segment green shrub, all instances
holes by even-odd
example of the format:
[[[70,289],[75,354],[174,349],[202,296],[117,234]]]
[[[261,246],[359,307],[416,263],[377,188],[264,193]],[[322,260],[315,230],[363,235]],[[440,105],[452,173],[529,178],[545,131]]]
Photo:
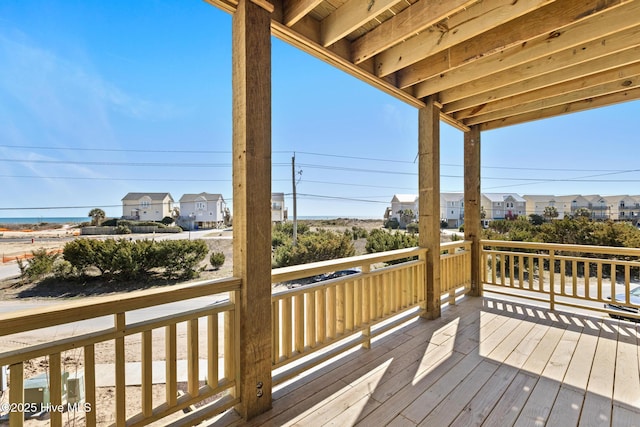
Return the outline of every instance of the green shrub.
[[[60,255],[56,253],[47,253],[46,249],[41,248],[32,251],[33,256],[25,261],[18,260],[18,264],[20,269],[22,278],[30,280],[38,280],[52,273],[54,264]]]
[[[213,252],[210,256],[209,260],[212,267],[216,270],[218,270],[223,265],[225,261],[225,257],[224,253],[220,252]]]
[[[281,232],[289,236],[293,236],[293,222],[286,222],[280,223],[274,225],[272,232]],[[310,229],[309,225],[303,222],[298,221],[297,226],[297,235],[301,235],[307,233]]]
[[[274,228],[271,239],[272,239],[272,248],[276,248],[291,242],[292,236],[286,233],[281,230],[278,230]]]
[[[441,220],[440,224],[440,228],[443,229],[445,229],[449,227],[449,224],[447,220]]]
[[[356,240],[360,238],[365,238],[365,240],[368,236],[368,233],[366,229],[362,227],[354,226],[352,226],[351,232],[353,236],[353,240]]]
[[[307,232],[299,236],[297,245],[293,246],[292,242],[288,242],[276,248],[274,255],[274,267],[282,267],[326,260],[335,259],[353,256],[355,252],[351,237],[344,234],[339,234],[324,230],[319,230],[315,232]]]
[[[369,234],[365,248],[368,253],[384,252],[399,249],[418,246],[418,240],[417,236],[403,233],[397,231],[393,233],[383,230],[372,230]],[[397,264],[414,258],[407,258],[389,262],[389,264]]]
[[[163,225],[167,226],[173,224],[174,220],[172,217],[168,216],[166,216],[160,221]]]
[[[164,276],[169,279],[177,278],[188,279],[195,277],[197,273],[196,269],[199,263],[204,260],[208,252],[208,248],[206,244],[203,240],[165,240],[157,243],[158,247],[158,259],[159,263],[164,269]]]
[[[398,229],[400,226],[398,219],[394,217],[395,218],[391,218],[385,221],[383,227],[389,229]]]
[[[406,231],[412,234],[417,234],[419,231],[419,224],[414,222],[409,224],[406,227]]]
[[[131,234],[132,231],[131,230],[128,225],[123,224],[119,224],[116,228],[115,232],[118,234],[122,235],[123,234]]]

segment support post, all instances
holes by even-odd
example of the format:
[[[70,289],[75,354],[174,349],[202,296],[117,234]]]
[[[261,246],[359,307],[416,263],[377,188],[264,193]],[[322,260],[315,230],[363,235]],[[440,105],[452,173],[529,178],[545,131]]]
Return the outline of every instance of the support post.
[[[481,249],[480,245],[481,229],[481,194],[480,189],[481,179],[480,175],[481,159],[480,131],[479,126],[473,126],[469,131],[464,133],[464,226],[465,240],[471,241],[471,296],[482,296],[481,267]]]
[[[435,99],[431,96],[426,99],[426,106],[419,110],[418,118],[419,122],[418,142],[419,150],[419,246],[427,249],[426,259],[427,263],[426,272],[426,308],[423,318],[434,319],[440,317],[441,313],[440,296],[441,292],[440,279],[440,124],[439,120],[440,114],[440,108],[436,106]]]
[[[239,355],[240,379],[237,392],[242,402],[236,408],[242,417],[248,420],[270,409],[272,404],[271,351],[271,111],[271,51],[270,12],[250,0],[240,0],[232,21],[233,57],[233,206],[234,210],[233,275],[242,279],[242,287],[239,297],[233,292],[230,297],[239,309],[240,327],[240,348]]]

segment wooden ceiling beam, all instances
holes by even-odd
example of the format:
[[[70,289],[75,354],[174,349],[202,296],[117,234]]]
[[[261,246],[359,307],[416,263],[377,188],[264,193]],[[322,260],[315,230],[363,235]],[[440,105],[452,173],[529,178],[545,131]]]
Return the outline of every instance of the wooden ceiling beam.
[[[536,16],[532,16],[531,24],[538,23],[540,25],[532,25],[526,33],[531,35],[543,30],[543,34],[500,51],[492,55],[483,55],[472,61],[461,62],[463,54],[453,52],[467,46],[457,46],[440,55],[435,56],[398,72],[398,85],[402,88],[408,87],[415,80],[431,76],[415,86],[414,91],[417,97],[423,97],[433,93],[437,93],[499,71],[507,69],[606,36],[616,31],[637,25],[640,14],[640,2],[635,2],[611,8],[599,14],[566,26],[569,21],[573,19],[574,14],[562,15],[564,8],[560,8],[556,14],[552,14],[549,20],[541,22]],[[524,17],[511,25],[500,27],[494,36],[497,41],[500,32],[506,41],[510,35],[523,30],[528,21]],[[450,69],[442,70],[442,57],[446,53]],[[544,9],[550,12],[556,12],[558,4],[554,3]],[[577,7],[582,7],[584,1],[576,0]],[[450,52],[458,59],[453,60],[449,57]],[[580,10],[573,8],[574,13]],[[480,38],[487,37],[483,34]],[[539,15],[536,11],[533,15]]]
[[[505,117],[509,115],[514,111],[520,109],[524,106],[550,99],[560,94],[567,94],[586,89],[605,86],[614,83],[626,84],[626,81],[637,78],[640,74],[640,58],[638,62],[620,68],[616,68],[592,75],[586,77],[582,79],[577,79],[538,89],[518,95],[459,111],[454,115],[457,119],[462,120],[471,124],[476,123],[480,120],[480,116],[485,117],[489,114],[499,113],[503,115],[499,116],[492,116],[491,120],[501,117]],[[593,93],[584,98],[594,97]]]
[[[568,92],[554,91],[556,95],[530,102],[522,102],[511,108],[499,110],[485,114],[481,114],[464,120],[464,124],[471,125],[494,121],[511,116],[515,116],[560,105],[564,105],[595,98],[619,92],[626,91],[640,87],[640,74],[635,76],[627,77],[603,84]],[[556,85],[552,88],[560,89],[557,87],[563,85]],[[514,97],[515,100],[521,97]]]
[[[284,0],[284,16],[283,21],[284,25],[290,27],[299,22],[302,18],[308,14],[316,7],[321,4],[323,0]]]
[[[470,6],[478,0],[438,0],[432,1],[420,0],[359,38],[353,42],[352,61],[357,64],[371,57],[436,24]]]
[[[498,120],[479,124],[481,131],[491,130],[504,127],[562,115],[611,105],[636,100],[640,100],[640,88],[633,89],[594,98],[563,105],[556,106]]]
[[[373,19],[381,13],[391,8],[403,0],[377,0],[372,2],[359,0],[350,0],[337,9],[321,21],[322,45],[326,47],[334,43]]]
[[[528,91],[597,73],[637,61],[640,50],[640,26],[620,33],[609,36],[603,41],[599,40],[593,41],[576,48],[569,49],[555,54],[541,60],[528,63],[472,81],[462,86],[457,86],[446,91],[440,92],[440,100],[445,105],[444,110],[449,113],[494,101]]]
[[[513,0],[487,0],[477,3],[455,15],[439,25],[433,26],[419,34],[407,40],[380,53],[376,57],[376,73],[380,78],[417,62],[427,57],[443,51],[453,46],[466,41],[506,22],[526,14],[552,1],[553,0],[535,0],[514,2]]]

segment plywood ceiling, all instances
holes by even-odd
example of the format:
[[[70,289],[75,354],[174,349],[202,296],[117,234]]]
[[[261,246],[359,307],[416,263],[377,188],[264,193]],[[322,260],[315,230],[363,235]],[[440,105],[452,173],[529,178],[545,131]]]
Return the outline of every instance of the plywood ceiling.
[[[425,97],[432,96],[442,107],[442,119],[462,129],[477,124],[483,131],[587,109],[640,99],[640,0],[329,0],[274,0],[272,19],[272,34],[417,107],[423,106]],[[205,0],[229,12],[234,10],[237,2],[233,0]]]

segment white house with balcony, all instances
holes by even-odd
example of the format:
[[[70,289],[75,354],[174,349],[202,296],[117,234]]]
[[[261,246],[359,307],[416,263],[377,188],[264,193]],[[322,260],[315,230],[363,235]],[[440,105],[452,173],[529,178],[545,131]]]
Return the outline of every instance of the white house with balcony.
[[[285,197],[284,193],[272,193],[271,198],[271,217],[273,223],[281,223],[286,221],[288,217],[288,211],[285,205]]]
[[[612,195],[610,196],[603,196],[602,199],[604,199],[608,208],[609,215],[608,219],[626,221],[632,221],[636,222],[638,220],[640,213],[640,200],[636,197],[625,195]]]
[[[514,218],[526,215],[526,199],[515,193],[481,193],[481,206],[485,213],[485,220],[489,221],[496,220]]]
[[[457,228],[461,226],[464,220],[464,193],[440,193],[440,213],[441,221],[446,221],[449,228]]]
[[[180,223],[187,225],[190,229],[213,228],[218,228],[224,225],[226,209],[226,203],[221,194],[214,194],[204,192],[197,194],[185,194],[179,199],[180,207]]]
[[[418,215],[418,196],[414,194],[395,194],[391,201],[391,205],[390,212],[388,211],[389,218],[395,218],[399,223],[401,227],[406,226],[406,224],[403,220],[401,213],[411,210],[417,219]]]
[[[151,193],[133,192],[127,194],[122,200],[122,218],[125,219],[143,221],[159,221],[168,216],[171,216],[174,200],[170,193]]]

